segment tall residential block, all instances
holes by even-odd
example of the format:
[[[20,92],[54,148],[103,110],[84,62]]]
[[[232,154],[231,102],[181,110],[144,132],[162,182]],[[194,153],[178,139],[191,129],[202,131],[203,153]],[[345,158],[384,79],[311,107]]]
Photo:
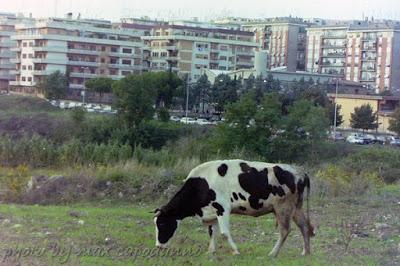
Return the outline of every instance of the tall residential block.
[[[167,25],[154,26],[152,36],[146,36],[142,37],[149,52],[150,60],[150,71],[161,71],[170,70],[175,72],[182,76],[189,76],[191,80],[197,80],[200,76],[203,69],[227,70],[248,69],[254,67],[254,49],[259,46],[254,40],[254,33],[245,31],[215,28],[206,28],[181,25],[165,24]]]
[[[340,75],[343,79],[361,83],[368,89],[382,92],[388,90],[394,90],[399,88],[400,84],[400,24],[393,22],[374,22],[365,21],[361,22],[354,22],[348,25],[341,25],[312,27],[308,29],[307,54],[306,67],[307,71],[316,73]]]
[[[286,67],[288,71],[305,70],[305,60],[306,38],[306,28],[309,24],[298,18],[278,18],[274,19],[270,19],[248,22],[243,22],[242,27],[245,30],[255,33],[255,41],[260,44],[262,50],[267,50],[269,53],[269,68]]]
[[[38,84],[47,76],[56,71],[60,71],[68,77],[70,93],[79,94],[86,79],[105,76],[114,79],[119,79],[131,73],[141,73],[143,69],[142,56],[143,43],[141,37],[143,33],[138,30],[122,29],[121,24],[113,24],[109,21],[73,19],[70,14],[66,19],[53,18],[38,20],[32,24],[25,23],[16,25],[16,34],[10,38],[18,43],[15,49],[16,57],[12,60],[16,65],[15,80],[10,83],[10,89],[17,91],[25,91],[34,90]]]

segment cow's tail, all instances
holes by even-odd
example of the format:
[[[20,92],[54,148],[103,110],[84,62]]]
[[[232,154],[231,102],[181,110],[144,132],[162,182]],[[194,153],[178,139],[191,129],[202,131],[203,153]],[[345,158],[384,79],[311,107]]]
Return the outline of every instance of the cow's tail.
[[[304,180],[304,187],[305,187],[307,191],[306,192],[306,216],[309,229],[310,235],[311,237],[315,236],[314,230],[314,226],[311,224],[310,217],[309,199],[310,193],[310,180],[308,175],[306,174],[305,173]]]

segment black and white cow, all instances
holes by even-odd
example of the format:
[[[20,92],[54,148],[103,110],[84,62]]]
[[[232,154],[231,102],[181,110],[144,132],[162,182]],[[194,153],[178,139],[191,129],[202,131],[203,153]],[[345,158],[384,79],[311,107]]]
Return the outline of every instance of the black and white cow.
[[[156,246],[164,248],[174,234],[180,222],[185,218],[191,216],[198,216],[208,228],[211,239],[208,252],[215,253],[215,240],[218,230],[227,239],[235,254],[239,254],[238,248],[232,239],[230,232],[229,218],[231,213],[253,216],[257,217],[271,212],[275,214],[280,231],[280,237],[269,255],[277,256],[282,245],[290,232],[290,223],[292,218],[297,225],[303,236],[304,242],[303,255],[310,254],[310,237],[314,235],[312,226],[309,220],[307,205],[307,218],[302,210],[303,192],[307,187],[307,203],[310,186],[310,181],[307,175],[300,169],[286,164],[275,164],[260,162],[250,162],[242,160],[226,160],[222,161],[213,161],[202,164],[193,169],[188,176],[183,186],[165,206],[155,210],[156,240]]]

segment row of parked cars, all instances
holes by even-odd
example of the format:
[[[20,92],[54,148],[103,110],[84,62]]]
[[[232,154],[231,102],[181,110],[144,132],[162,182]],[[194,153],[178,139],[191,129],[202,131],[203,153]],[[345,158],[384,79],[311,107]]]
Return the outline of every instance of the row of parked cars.
[[[171,121],[178,122],[186,124],[190,124],[205,125],[215,125],[219,122],[215,121],[210,121],[204,118],[200,118],[184,117],[181,118],[177,116],[171,116],[170,119]]]
[[[117,110],[113,110],[109,105],[98,104],[86,103],[84,104],[80,102],[68,101],[59,101],[53,100],[49,102],[54,106],[58,107],[62,109],[85,108],[84,109],[88,112],[104,113],[115,114]]]
[[[399,146],[400,148],[400,137],[383,135],[377,135],[358,133],[350,133],[347,137],[341,132],[336,132],[336,135],[333,131],[330,136],[330,139],[336,141],[345,141],[349,143],[357,144],[362,145],[374,144],[387,145]]]

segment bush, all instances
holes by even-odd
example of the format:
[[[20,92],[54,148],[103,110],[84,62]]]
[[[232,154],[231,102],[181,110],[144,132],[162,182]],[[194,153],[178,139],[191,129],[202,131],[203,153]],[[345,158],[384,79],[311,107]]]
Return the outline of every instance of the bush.
[[[25,191],[29,180],[28,171],[28,167],[24,165],[19,165],[21,166],[16,167],[1,174],[0,179],[0,184],[3,184],[4,189],[5,189],[3,198],[7,201],[17,201],[20,197]]]

